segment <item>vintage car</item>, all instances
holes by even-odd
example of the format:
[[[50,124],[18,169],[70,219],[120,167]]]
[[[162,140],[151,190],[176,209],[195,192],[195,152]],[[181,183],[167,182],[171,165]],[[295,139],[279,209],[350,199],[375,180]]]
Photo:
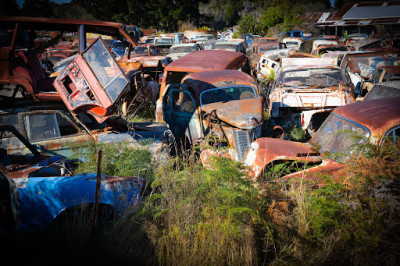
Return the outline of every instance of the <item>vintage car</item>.
[[[182,57],[192,52],[203,50],[202,46],[196,43],[188,43],[184,44],[177,44],[170,47],[170,51],[168,55],[167,56],[173,61]]]
[[[217,43],[216,41],[215,48],[213,49],[220,50],[225,50],[230,51],[244,53],[245,55],[246,51],[246,48],[244,44],[244,42],[228,41],[218,41]]]
[[[303,41],[301,38],[291,37],[289,38],[285,38],[281,41],[286,45],[287,48],[291,48],[297,50],[297,51],[299,50],[301,45]]]
[[[129,72],[130,70],[135,68],[135,65],[142,65],[140,67],[144,74],[144,77],[146,80],[159,82],[159,79],[163,72],[164,67],[170,63],[171,59],[166,55],[162,55],[159,51],[160,48],[155,46],[151,44],[145,44],[143,45],[139,45],[134,47],[130,46],[126,51],[124,57],[118,60],[118,62],[121,66],[125,73]],[[154,103],[155,101],[158,99],[154,99]],[[158,90],[157,93],[158,96]]]
[[[396,65],[397,66],[389,66],[383,65],[377,67],[371,79],[369,79],[362,81],[360,86],[359,87],[358,95],[357,99],[358,101],[362,100],[365,95],[378,83],[392,81],[400,80],[400,66]]]
[[[257,74],[257,65],[260,59],[260,58],[265,52],[279,49],[284,48],[286,48],[286,45],[277,41],[275,42],[269,41],[267,42],[262,42],[257,44],[253,44],[249,58],[251,69],[254,76],[258,75]]]
[[[354,103],[345,106],[339,107],[332,112],[312,138],[309,143],[303,143],[271,138],[261,138],[252,143],[245,157],[244,162],[251,170],[249,173],[254,181],[264,178],[263,173],[271,166],[275,163],[290,162],[306,163],[312,168],[304,167],[302,171],[294,170],[291,174],[281,177],[285,179],[313,179],[323,183],[323,177],[331,174],[336,182],[344,175],[343,171],[344,163],[349,159],[352,154],[360,152],[360,145],[367,143],[380,144],[384,142],[388,138],[396,141],[400,141],[400,97],[395,97]]]
[[[287,129],[293,125],[297,125],[312,135],[319,127],[325,119],[334,108],[355,102],[354,93],[351,82],[347,74],[338,67],[329,63],[330,58],[282,58],[282,68],[277,76],[274,84],[269,96],[269,108],[272,125],[277,125]]]
[[[265,52],[261,57],[257,65],[257,80],[261,82],[267,82],[267,83],[271,82],[271,78],[275,77],[276,72],[278,71],[280,66],[281,58],[289,56],[290,52],[295,51],[292,49],[276,49],[278,50],[273,50]]]
[[[322,40],[316,40],[313,42],[311,54],[316,55],[317,53],[318,55],[317,50],[320,46],[332,45],[336,45],[340,44],[336,41]]]
[[[369,38],[367,39],[362,41],[354,44],[348,45],[348,50],[351,51],[383,51],[399,53],[400,49],[397,48],[390,45],[388,41],[380,39],[374,38]]]
[[[395,97],[399,97],[400,95],[400,80],[395,80],[393,81],[387,81],[379,83],[376,84],[372,86],[371,90],[366,95],[363,100],[365,101],[375,99],[386,98]]]
[[[244,54],[235,52],[219,50],[201,50],[189,54],[181,58],[176,60],[165,67],[163,75],[158,99],[156,105],[156,122],[163,122],[162,104],[162,100],[166,91],[167,86],[170,84],[180,84],[183,77],[190,73],[205,71],[228,69],[240,69],[246,73],[248,70],[248,65],[247,58]]]
[[[84,113],[72,117],[65,107],[60,104],[37,104],[29,106],[20,106],[18,107],[14,104],[7,109],[0,110],[0,125],[12,125],[27,139],[39,150],[44,154],[68,157],[73,156],[72,146],[83,148],[91,142],[102,143],[125,143],[129,146],[148,149],[153,154],[153,158],[160,163],[165,161],[169,158],[168,137],[164,134],[168,129],[165,124],[140,122],[138,123],[129,123],[121,118],[110,118],[106,122],[99,124],[90,116]],[[9,146],[10,151],[19,147]]]
[[[343,52],[347,51],[347,47],[343,45],[321,45],[316,48],[315,55],[321,56],[322,55],[329,52],[334,52],[339,51]]]
[[[259,95],[256,82],[251,76],[237,70],[215,70],[192,73],[184,77],[181,84],[173,84],[168,87],[162,99],[162,107],[164,119],[171,130],[178,144],[194,146],[208,144],[224,149],[216,151],[212,149],[206,150],[201,153],[202,161],[206,162],[208,157],[214,155],[214,151],[223,153],[231,159],[241,161],[251,141],[261,136],[261,128],[263,120],[263,99]],[[212,138],[207,140],[207,136]]]
[[[39,231],[44,230],[61,219],[69,215],[75,215],[79,212],[83,215],[89,215],[88,220],[92,220],[92,213],[103,219],[111,218],[116,214],[124,214],[126,209],[141,201],[146,183],[144,179],[137,177],[126,177],[108,176],[98,173],[81,174],[73,175],[74,163],[59,156],[45,156],[40,153],[12,126],[0,126],[0,185],[1,193],[0,208],[1,230]],[[10,145],[19,147],[15,150],[7,149]],[[97,215],[95,212],[97,207]]]
[[[43,69],[37,56],[43,52],[46,48],[57,43],[64,32],[79,32],[79,53],[83,52],[86,48],[86,33],[91,32],[101,34],[109,35],[133,46],[136,46],[136,41],[125,29],[124,25],[119,23],[96,21],[73,20],[46,18],[20,17],[2,17],[0,20],[1,30],[6,33],[5,42],[1,42],[0,53],[0,59],[2,63],[0,65],[0,94],[11,98],[20,97],[31,97],[37,100],[61,100],[59,95],[52,85],[54,78],[50,78],[48,74]],[[38,47],[34,47],[33,38],[36,32],[41,30],[46,31],[53,31],[59,33],[55,37],[48,41],[43,43]]]

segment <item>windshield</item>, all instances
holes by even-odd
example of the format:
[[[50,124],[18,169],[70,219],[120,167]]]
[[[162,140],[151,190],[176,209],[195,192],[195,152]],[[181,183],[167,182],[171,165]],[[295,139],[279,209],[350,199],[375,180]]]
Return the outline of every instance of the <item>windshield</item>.
[[[107,49],[98,38],[93,45],[88,48],[83,54],[83,56],[88,64],[92,70],[94,74],[104,89],[107,93],[112,102],[114,102],[125,88],[129,84],[125,77],[118,65]]]
[[[121,42],[115,42],[112,44],[112,48],[115,49],[125,49],[125,45]]]
[[[215,36],[211,35],[197,35],[196,37],[195,35],[195,39],[203,38],[207,38],[209,40],[215,40]]]
[[[236,49],[237,45],[227,44],[216,44],[216,49],[223,49],[232,51],[236,51]]]
[[[200,98],[200,104],[203,105],[218,102],[226,102],[236,100],[241,100],[254,98],[258,97],[256,91],[253,87],[249,86],[232,86],[234,87],[229,87],[215,88],[207,90],[201,93]]]
[[[148,52],[148,47],[135,47],[134,49],[134,53],[137,54],[147,54]]]
[[[156,39],[155,42],[155,44],[171,44],[172,46],[173,42],[173,39],[171,38],[159,38],[161,39]]]
[[[306,68],[308,69],[303,69],[287,71],[282,72],[279,76],[278,83],[285,86],[307,85],[311,86],[316,85],[326,86],[339,85],[341,81],[344,85],[348,83],[343,73],[340,69],[332,68]]]
[[[344,119],[344,118],[333,113],[331,113],[313,137],[311,141],[319,150],[321,152],[325,154],[330,158],[342,163],[347,161],[352,153],[358,153],[360,150],[360,145],[366,142],[369,137],[369,131],[362,126],[352,121]]]
[[[178,47],[172,47],[170,53],[189,53],[195,51],[195,46],[182,46]]]

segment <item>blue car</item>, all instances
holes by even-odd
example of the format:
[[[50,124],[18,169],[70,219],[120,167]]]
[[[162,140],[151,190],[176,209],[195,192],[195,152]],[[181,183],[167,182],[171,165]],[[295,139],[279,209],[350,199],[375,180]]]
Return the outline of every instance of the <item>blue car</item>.
[[[38,152],[13,126],[0,126],[0,230],[4,231],[8,229],[30,232],[45,230],[63,217],[81,212],[87,215],[92,219],[95,215],[93,211],[95,205],[99,216],[106,210],[109,216],[123,215],[126,210],[141,201],[146,181],[139,177],[119,177],[103,175],[98,175],[94,173],[73,175],[73,162],[59,156],[45,156]],[[10,151],[6,148],[11,145],[20,147],[18,151],[14,150]]]
[[[125,44],[118,40],[114,40],[112,43],[110,48],[112,52],[116,54],[120,57],[123,57],[125,52],[126,46]]]

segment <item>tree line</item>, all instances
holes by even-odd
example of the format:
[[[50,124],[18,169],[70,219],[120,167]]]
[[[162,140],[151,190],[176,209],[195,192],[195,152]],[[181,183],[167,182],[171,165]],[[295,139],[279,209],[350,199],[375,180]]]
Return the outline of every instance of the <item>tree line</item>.
[[[111,21],[137,25],[142,28],[155,28],[169,32],[181,30],[186,26],[195,27],[205,26],[217,30],[239,25],[239,31],[265,35],[269,32],[274,31],[288,30],[302,24],[298,15],[307,12],[324,12],[334,10],[329,0],[282,0],[203,0],[199,1],[193,0],[102,0],[73,0],[69,3],[58,4],[49,0],[25,0],[21,8],[14,0],[0,1],[0,15],[15,15],[41,17]],[[355,0],[335,0],[335,8],[339,8],[344,4]]]

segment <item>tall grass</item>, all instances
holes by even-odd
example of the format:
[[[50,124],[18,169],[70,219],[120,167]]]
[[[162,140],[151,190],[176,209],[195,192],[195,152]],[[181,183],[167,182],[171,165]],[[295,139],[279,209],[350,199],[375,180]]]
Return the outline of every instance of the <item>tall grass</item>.
[[[159,264],[164,265],[255,265],[258,261],[257,250],[255,244],[255,225],[261,223],[257,207],[257,193],[246,177],[243,166],[224,158],[213,158],[211,170],[204,169],[198,162],[192,161],[188,163],[177,159],[174,163],[160,169],[152,186],[155,192],[148,200],[146,211],[152,213],[154,219],[151,223],[154,230],[150,236],[156,244],[156,250]]]

